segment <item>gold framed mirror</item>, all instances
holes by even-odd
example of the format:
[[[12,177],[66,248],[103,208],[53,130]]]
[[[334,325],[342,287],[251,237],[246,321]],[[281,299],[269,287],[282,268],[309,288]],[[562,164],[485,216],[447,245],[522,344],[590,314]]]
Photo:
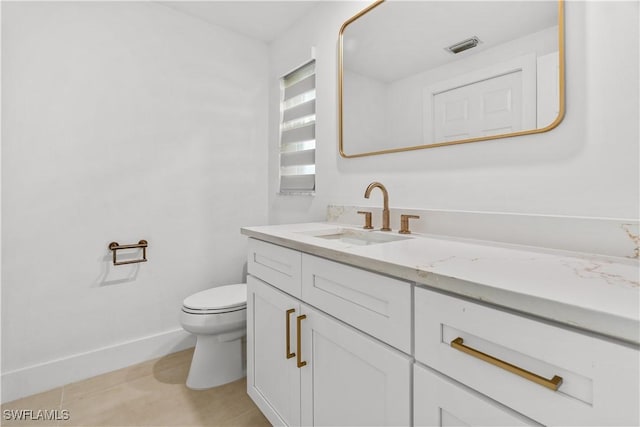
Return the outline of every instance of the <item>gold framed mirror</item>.
[[[338,66],[339,150],[342,157],[351,158],[460,144],[546,132],[556,127],[563,120],[565,109],[564,0],[496,1],[392,1],[379,0],[344,22],[339,33]]]

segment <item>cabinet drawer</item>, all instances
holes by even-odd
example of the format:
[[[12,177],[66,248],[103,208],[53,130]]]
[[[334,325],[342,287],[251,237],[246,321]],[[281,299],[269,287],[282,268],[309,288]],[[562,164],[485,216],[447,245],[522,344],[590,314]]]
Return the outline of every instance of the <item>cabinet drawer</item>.
[[[414,426],[536,426],[540,425],[484,396],[458,384],[422,366],[415,364],[414,369]]]
[[[418,288],[415,293],[415,355],[417,360],[529,417],[547,425],[638,425],[639,375],[639,353],[636,349],[453,297]],[[557,392],[492,363],[477,352],[511,364],[515,372],[530,371],[546,380],[558,375],[562,380]],[[450,343],[461,337],[463,347],[453,348]]]
[[[297,251],[254,239],[249,239],[248,269],[248,273],[288,293],[299,298],[301,294],[301,253]]]
[[[347,323],[407,353],[411,353],[411,284],[406,282],[309,255],[302,254],[302,300]]]

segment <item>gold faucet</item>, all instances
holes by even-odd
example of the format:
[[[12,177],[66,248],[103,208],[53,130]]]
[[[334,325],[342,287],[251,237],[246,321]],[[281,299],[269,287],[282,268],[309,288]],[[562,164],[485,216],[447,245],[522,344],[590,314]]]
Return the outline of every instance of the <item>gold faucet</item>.
[[[382,222],[382,226],[381,231],[392,231],[389,225],[390,221],[389,204],[388,198],[389,200],[388,192],[384,185],[378,182],[372,182],[367,188],[365,192],[364,197],[368,199],[370,196],[371,191],[375,188],[380,188],[383,194],[383,203]]]

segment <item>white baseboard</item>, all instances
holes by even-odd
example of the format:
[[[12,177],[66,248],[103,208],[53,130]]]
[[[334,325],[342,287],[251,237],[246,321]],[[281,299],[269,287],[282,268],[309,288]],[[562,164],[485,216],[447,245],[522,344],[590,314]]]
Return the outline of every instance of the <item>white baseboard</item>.
[[[130,341],[90,351],[8,372],[2,373],[1,380],[2,387],[1,402],[4,403],[108,372],[156,358],[191,347],[195,346],[195,337],[180,328]]]

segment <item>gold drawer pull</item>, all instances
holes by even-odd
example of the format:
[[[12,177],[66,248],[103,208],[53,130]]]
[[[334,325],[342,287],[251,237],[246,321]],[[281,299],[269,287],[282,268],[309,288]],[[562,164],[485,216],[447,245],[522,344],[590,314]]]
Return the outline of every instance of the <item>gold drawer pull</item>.
[[[286,312],[286,358],[289,359],[295,357],[296,354],[291,352],[290,345],[290,315],[295,312],[295,309],[288,309]]]
[[[302,361],[301,358],[301,321],[305,319],[306,319],[306,315],[302,315],[297,317],[297,367],[300,368],[306,365],[307,363],[306,361]]]
[[[482,352],[467,346],[463,344],[463,338],[459,337],[450,342],[451,347],[503,369],[555,391],[557,391],[563,380],[560,376],[554,375],[553,379],[547,379],[524,369],[501,360]]]

